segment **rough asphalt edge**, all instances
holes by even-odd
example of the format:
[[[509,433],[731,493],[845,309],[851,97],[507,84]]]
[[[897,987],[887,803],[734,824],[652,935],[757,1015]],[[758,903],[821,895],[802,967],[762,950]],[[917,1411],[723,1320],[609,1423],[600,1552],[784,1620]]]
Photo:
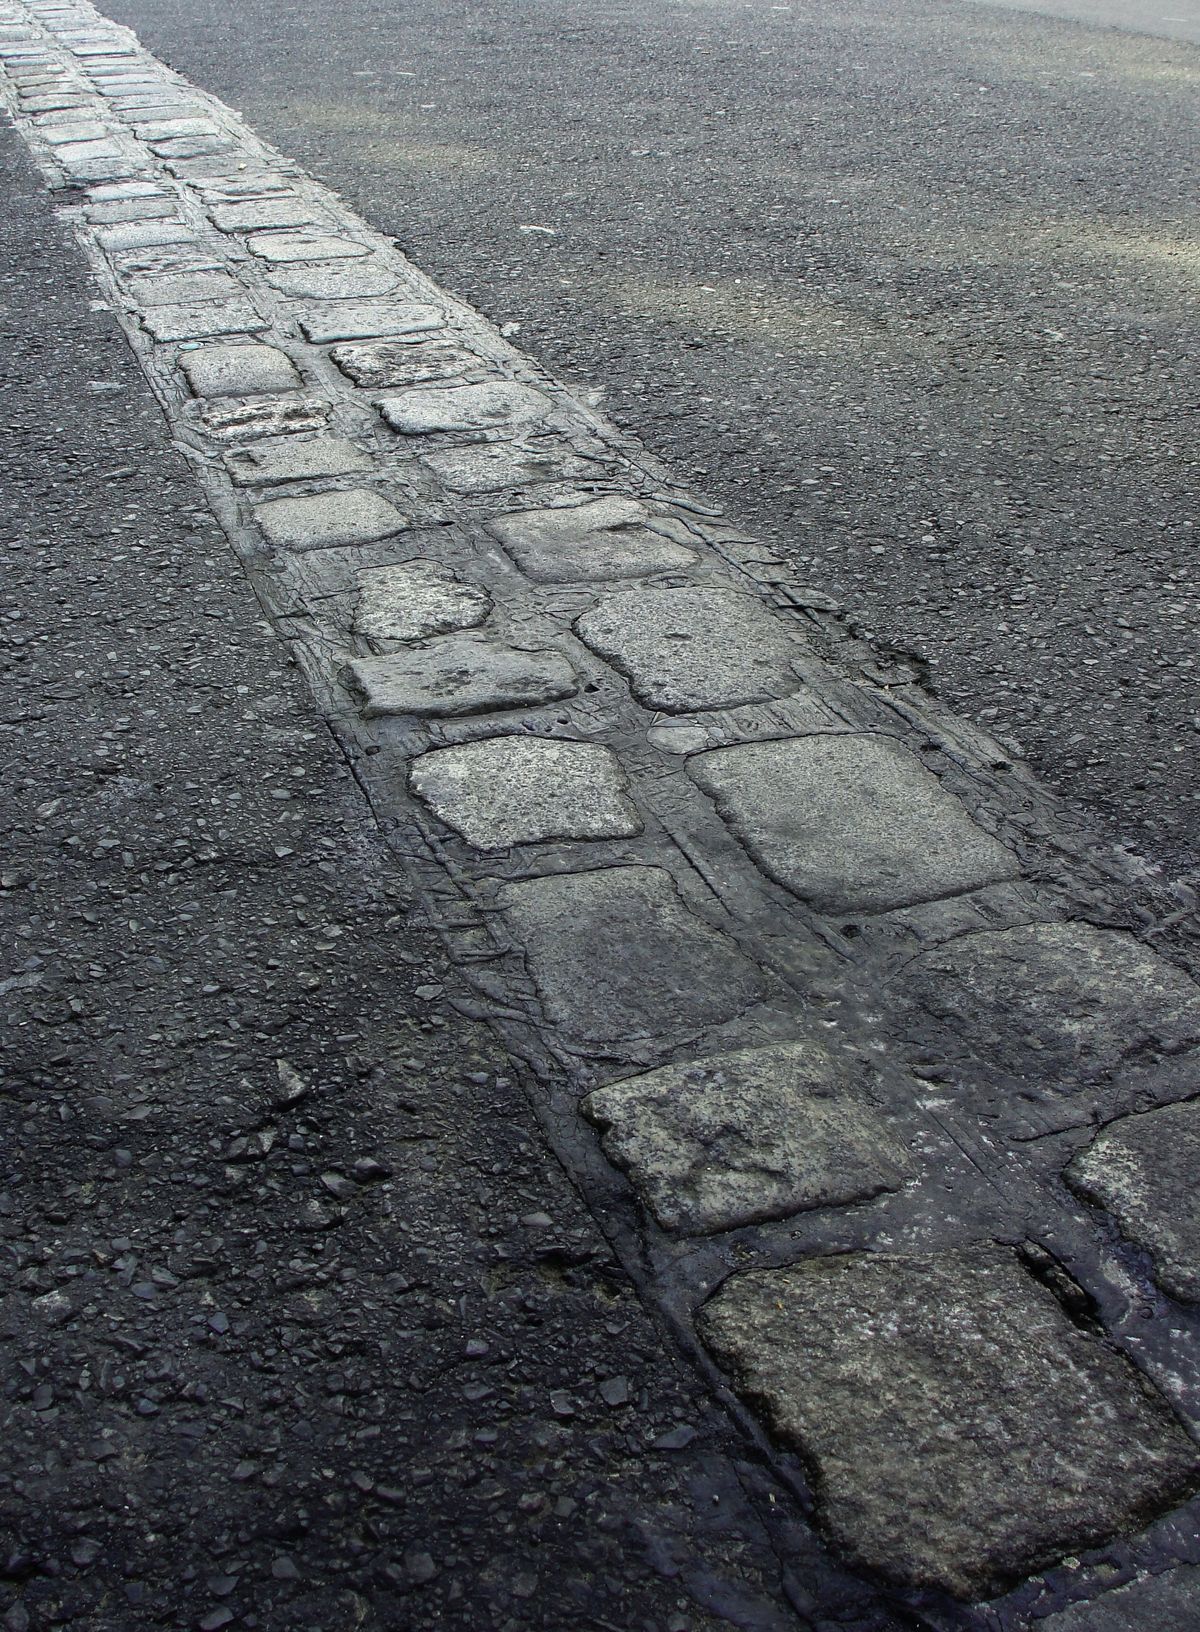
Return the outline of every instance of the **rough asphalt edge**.
[[[678,1253],[641,1238],[626,1192],[600,1158],[593,1139],[578,1124],[574,1095],[557,1084],[561,1066],[577,1063],[542,1038],[527,1014],[468,1003],[467,1010],[496,1024],[507,1044],[528,1059],[542,1090],[533,1100],[557,1150],[591,1196],[607,1232],[650,1296],[667,1315],[679,1339],[750,1434],[763,1446],[761,1433],[719,1380],[691,1333],[690,1312],[731,1263],[726,1249],[689,1246]],[[999,918],[1010,922],[1059,916],[1064,909],[1093,921],[1132,925],[1146,934],[1180,926],[1193,903],[1171,885],[1162,886],[1130,857],[1098,855],[1095,837],[1064,820],[1059,806],[1018,773],[1025,812],[1023,823],[1046,860],[1042,883],[1046,896],[1058,895],[1057,912],[1016,886],[1017,907],[1000,905]],[[899,718],[915,736],[934,739],[956,766],[960,785],[980,784],[993,807],[1009,805],[1003,777],[984,767],[1001,765],[1012,775],[1010,757],[981,734],[952,720],[901,675],[880,673],[881,684],[897,680],[899,695],[880,691],[864,700],[863,688],[842,684],[813,664],[807,679],[841,704],[842,716],[864,729],[880,729],[886,719],[894,732]],[[449,899],[460,905],[472,882],[459,874],[453,896],[446,896],[444,867],[453,864],[452,850],[424,818],[409,812],[402,828],[369,777],[369,762],[361,751],[358,725],[348,716],[344,697],[332,691],[325,650],[309,653],[297,642],[297,652],[333,724],[394,848],[410,863],[458,962],[465,961],[462,941],[440,907]],[[777,605],[797,606],[816,629],[837,636],[840,625],[820,608],[818,595],[793,588],[760,549],[731,532],[696,524],[697,537],[719,548],[731,564],[773,592]],[[234,493],[185,433],[180,439],[261,596],[267,594],[257,534],[237,516]],[[406,284],[443,308],[510,376],[518,372],[561,400],[566,394],[500,341],[471,312],[447,298],[419,274],[405,266]],[[177,432],[178,394],[149,359],[151,347],[119,293],[91,234],[80,233],[102,284],[112,295],[132,344]],[[670,486],[667,473],[593,415],[572,402],[569,412],[612,450],[617,449],[638,469],[657,493]],[[206,105],[268,167],[282,171],[292,185],[314,197],[328,197],[241,128],[219,104],[187,87],[192,100]],[[810,1249],[818,1232],[803,1224],[773,1232],[759,1248],[766,1261],[777,1261],[802,1240]],[[967,1169],[974,1180],[993,1163],[974,1154],[970,1126],[946,1115],[940,1129],[954,1144],[968,1148]],[[1057,1220],[1058,1248],[1065,1261],[1087,1265],[1096,1249],[1080,1239],[1081,1232]],[[1186,1378],[1161,1375],[1179,1364],[1178,1356],[1147,1354],[1143,1336],[1141,1363],[1160,1373],[1158,1380],[1178,1402],[1186,1390]],[[948,1606],[925,1607],[926,1624],[972,1624]],[[1196,1090],[1183,1080],[1158,1086],[1156,1097],[1177,1098]],[[1099,1298],[1111,1328],[1123,1325],[1111,1289]],[[372,244],[379,239],[343,209],[341,225]],[[711,509],[672,491],[669,501],[698,515],[711,514]],[[325,374],[345,399],[362,401],[326,368]],[[804,926],[827,943],[831,939],[826,926],[810,921]],[[798,1468],[782,1461],[798,1491],[804,1490]],[[279,603],[267,600],[267,608],[278,626],[282,620]],[[37,155],[54,184],[59,170]],[[1029,1137],[1070,1131],[1062,1128],[1040,1128]],[[317,348],[298,348],[291,344],[293,355],[305,349],[310,366]],[[1022,1195],[1017,1211],[1027,1215],[1031,1197]],[[806,915],[790,902],[789,914],[804,923]],[[1105,1110],[1109,1116],[1128,1106],[1113,1102]],[[739,1266],[751,1261],[742,1241]],[[395,264],[406,265],[396,253],[388,252]],[[295,639],[284,620],[281,634]],[[1054,1225],[1040,1233],[1054,1237]],[[1188,953],[1186,941],[1177,950]]]

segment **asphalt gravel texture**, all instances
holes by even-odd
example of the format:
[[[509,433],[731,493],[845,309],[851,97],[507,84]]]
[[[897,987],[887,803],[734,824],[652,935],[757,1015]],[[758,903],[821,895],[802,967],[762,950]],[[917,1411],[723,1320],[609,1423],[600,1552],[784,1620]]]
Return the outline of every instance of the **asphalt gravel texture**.
[[[790,557],[801,580],[835,596],[882,647],[915,655],[936,692],[1020,750],[1057,791],[1094,810],[1103,842],[1127,845],[1179,877],[1195,872],[1200,831],[1197,579],[1195,535],[1195,46],[953,0],[818,0],[802,5],[653,0],[309,0],[302,6],[243,0],[236,11],[190,0],[116,0],[106,8],[164,60],[222,98],[397,241],[423,269],[512,332],[517,342]]]
[[[0,373],[6,404],[0,729],[4,755],[0,1079],[0,1425],[0,1628],[130,1632],[142,1627],[328,1632],[415,1627],[711,1632],[730,1625],[773,1632],[806,1626],[821,1573],[793,1502],[779,1502],[775,1531],[762,1528],[775,1488],[753,1451],[655,1326],[541,1136],[511,1069],[484,1031],[453,1009],[454,979],[280,639],[265,620],[168,433],[125,339],[14,136],[0,131]],[[862,1612],[855,1627],[892,1625],[853,1584],[829,1602]]]

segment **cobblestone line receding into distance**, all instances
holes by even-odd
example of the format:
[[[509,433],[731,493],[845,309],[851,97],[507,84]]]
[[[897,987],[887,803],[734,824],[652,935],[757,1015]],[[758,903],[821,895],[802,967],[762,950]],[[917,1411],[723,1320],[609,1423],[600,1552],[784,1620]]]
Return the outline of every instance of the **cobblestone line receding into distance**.
[[[468,985],[458,1003],[489,1019],[526,1066],[541,1121],[645,1292],[816,1521],[835,1558],[882,1575],[909,1625],[1010,1628],[1137,1576],[1197,1562],[1197,1266],[1176,1164],[1154,1162],[1155,1117],[1200,1095],[1200,996],[1182,926],[1195,900],[1098,843],[993,741],[939,709],[904,668],[865,648],[821,592],[790,583],[780,563],[436,287],[331,196],[85,3],[0,4],[0,65],[13,116],[58,195],[264,605],[303,667],[391,842],[413,871]],[[853,1606],[853,1578],[811,1552]],[[1106,1151],[1125,1162],[1125,1183],[1105,1181]]]

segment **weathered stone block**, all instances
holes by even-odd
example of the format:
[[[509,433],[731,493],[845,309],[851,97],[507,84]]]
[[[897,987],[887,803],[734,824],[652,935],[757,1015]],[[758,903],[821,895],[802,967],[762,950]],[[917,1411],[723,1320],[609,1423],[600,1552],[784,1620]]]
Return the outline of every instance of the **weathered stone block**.
[[[506,885],[499,896],[524,955],[548,1020],[582,1043],[633,1041],[644,1038],[673,1038],[725,1021],[751,1005],[761,994],[761,975],[731,939],[689,911],[668,872],[654,867],[625,866],[596,871],[543,877]]]
[[[1196,1184],[1200,1169],[1200,1101],[1190,1101],[1123,1118],[1106,1126],[1089,1147],[1076,1156],[1065,1174],[1073,1188],[1110,1211],[1125,1237],[1150,1254],[1157,1281],[1169,1295],[1185,1302],[1200,1302],[1200,1200]]]
[[[378,649],[387,649],[391,643],[423,640],[436,635],[476,626],[485,621],[493,607],[490,596],[480,586],[461,582],[451,570],[433,561],[417,559],[393,565],[361,569],[357,574],[358,596],[354,617],[354,630]]]
[[[577,676],[563,655],[553,650],[521,650],[481,635],[450,634],[390,655],[358,660],[347,666],[346,681],[362,700],[362,714],[367,718],[401,714],[436,717],[464,715],[545,704],[571,695],[577,689]]]
[[[277,194],[273,196],[218,205],[209,210],[210,218],[219,231],[233,233],[306,226],[318,223],[327,225],[327,219],[300,197]]]
[[[195,236],[186,223],[179,219],[124,223],[96,228],[96,239],[101,248],[109,252],[148,248],[162,244],[183,243],[195,240]]]
[[[196,339],[232,334],[260,332],[270,327],[270,323],[247,299],[232,299],[210,304],[181,303],[151,307],[140,314],[140,321],[155,340],[162,341]]]
[[[266,274],[269,283],[284,294],[323,300],[361,300],[389,293],[397,288],[400,281],[396,273],[385,261],[373,254],[352,263],[332,263],[273,267]]]
[[[880,1110],[871,1103],[869,1073],[817,1039],[743,1050],[666,1067],[595,1090],[583,1103],[584,1113],[604,1130],[603,1147],[609,1158],[629,1175],[659,1224],[673,1233],[700,1234],[787,1216],[805,1209],[843,1205],[898,1188],[910,1170],[906,1150]]]
[[[219,135],[217,128],[211,121],[200,118],[177,117],[151,120],[134,125],[134,134],[140,140],[148,142],[161,142],[177,138],[203,136],[207,137]]]
[[[408,786],[443,822],[479,849],[495,849],[550,840],[597,840],[632,836],[641,831],[642,822],[628,795],[628,785],[616,756],[604,746],[575,741],[517,736],[502,736],[436,750],[413,761]]]
[[[495,492],[536,484],[576,479],[589,473],[587,461],[574,455],[567,447],[557,454],[536,453],[511,443],[499,443],[487,446],[459,447],[431,451],[423,454],[423,461],[443,486],[453,491],[473,494]]]
[[[871,912],[959,893],[1018,874],[1014,855],[972,821],[956,798],[905,748],[888,737],[847,733],[744,744],[691,757],[687,769],[766,874],[823,912]]]
[[[304,310],[299,319],[301,330],[312,343],[320,344],[378,337],[400,336],[437,330],[445,325],[445,314],[437,307],[429,304],[396,302],[347,302]]]
[[[356,240],[337,235],[299,229],[290,232],[256,234],[248,240],[247,246],[254,255],[274,266],[297,262],[317,262],[356,258],[367,255],[369,248]]]
[[[1200,1567],[1185,1564],[1166,1569],[1162,1574],[1142,1577],[1086,1603],[1080,1603],[1037,1622],[1035,1632],[1191,1632],[1200,1626]]]
[[[700,1314],[703,1340],[779,1436],[797,1448],[814,1472],[821,1523],[849,1559],[909,1587],[931,1587],[972,1598],[1139,1524],[1195,1485],[1200,1455],[1167,1406],[1121,1354],[1072,1323],[1050,1291],[1031,1277],[1009,1249],[990,1248],[916,1257],[855,1253],[733,1276]]]
[[[343,437],[323,436],[309,439],[293,437],[259,441],[225,454],[224,463],[236,485],[246,485],[341,476],[371,470],[374,463],[362,450]]]
[[[300,388],[303,382],[291,359],[282,351],[266,345],[265,344],[207,346],[195,351],[181,354],[179,364],[193,393],[201,397],[241,396],[288,391]]]
[[[1173,965],[1155,956],[1129,933],[1098,928],[1082,923],[1028,925],[961,936],[914,960],[905,971],[909,993],[954,1031],[977,1056],[1017,1074],[1034,1073],[1041,1081],[1107,1073],[1128,1055],[1178,1052],[1185,1045],[1200,1042],[1200,989]]]
[[[673,713],[733,706],[778,697],[796,689],[798,682],[790,666],[798,651],[781,624],[753,597],[719,587],[628,590],[601,600],[574,624],[580,639],[627,677],[635,697],[648,708]]]
[[[215,301],[237,301],[242,294],[242,287],[231,275],[219,270],[212,269],[198,272],[135,276],[129,280],[128,293],[137,306],[181,305]]]
[[[395,397],[381,399],[378,405],[385,421],[394,430],[406,435],[476,431],[543,419],[553,407],[549,399],[531,388],[514,382],[504,382],[412,390]]]
[[[454,378],[480,362],[474,354],[445,341],[407,340],[391,340],[334,346],[330,355],[337,367],[357,385],[371,388],[420,385],[424,382]]]
[[[594,579],[626,578],[685,568],[697,561],[696,552],[651,529],[647,507],[632,498],[610,496],[579,505],[523,512],[498,518],[488,524],[488,529],[529,577],[543,582],[583,582]]]
[[[267,500],[254,506],[254,517],[267,540],[277,547],[304,550],[371,542],[403,531],[409,525],[405,517],[382,495],[367,489],[345,489],[332,492]]]

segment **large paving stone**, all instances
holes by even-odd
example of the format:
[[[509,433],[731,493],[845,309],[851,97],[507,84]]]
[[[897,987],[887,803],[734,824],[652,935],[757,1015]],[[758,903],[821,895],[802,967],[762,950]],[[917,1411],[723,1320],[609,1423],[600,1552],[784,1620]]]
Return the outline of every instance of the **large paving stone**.
[[[279,547],[302,550],[371,542],[406,530],[408,522],[384,496],[367,489],[345,489],[340,491],[268,500],[254,506],[255,519],[270,543]]]
[[[291,437],[259,441],[227,453],[223,460],[235,485],[247,485],[342,476],[372,470],[373,462],[363,451],[347,439],[334,436],[307,438]]]
[[[362,569],[357,573],[358,596],[354,616],[354,630],[378,648],[386,649],[389,643],[424,640],[432,636],[477,626],[486,620],[492,609],[491,597],[479,586],[461,582],[451,570],[433,561],[417,559],[398,564]]]
[[[550,650],[521,650],[483,636],[453,633],[387,656],[356,660],[347,667],[347,681],[362,699],[362,714],[367,718],[401,714],[435,717],[465,715],[548,703],[572,695],[578,684],[574,669],[560,653]]]
[[[373,255],[353,262],[272,267],[266,274],[269,283],[285,295],[324,300],[365,300],[390,293],[398,287],[399,277],[385,262]]]
[[[1050,1291],[1033,1279],[1008,1249],[989,1248],[910,1258],[859,1252],[734,1276],[700,1314],[703,1340],[780,1437],[795,1446],[813,1471],[820,1520],[833,1541],[855,1562],[911,1587],[936,1587],[971,1598],[1140,1524],[1195,1485],[1200,1454],[1163,1402],[1122,1355],[1072,1323]]]
[[[1123,1118],[1105,1127],[1087,1149],[1077,1154],[1066,1173],[1073,1188],[1106,1208],[1115,1218],[1124,1236],[1151,1254],[1157,1281],[1168,1294],[1183,1301],[1200,1302],[1200,1131],[1200,1101],[1191,1101]]]
[[[578,1042],[616,1042],[651,1037],[673,1037],[725,1021],[753,1003],[761,993],[761,975],[730,939],[690,912],[668,873],[655,867],[630,866],[526,880],[503,887],[500,898],[549,1020]]]
[[[170,304],[151,307],[140,314],[141,322],[154,339],[160,341],[199,339],[225,335],[260,332],[270,327],[270,320],[263,317],[248,299],[232,299],[211,303]]]
[[[129,280],[128,291],[133,302],[140,306],[174,305],[200,302],[236,300],[242,293],[242,286],[227,273],[214,269],[189,273],[172,273],[153,276],[138,276]]]
[[[479,849],[495,849],[550,840],[600,840],[636,835],[643,825],[628,795],[627,783],[617,758],[607,747],[583,742],[518,736],[501,736],[433,751],[415,759],[410,770],[409,787],[442,821]]]
[[[109,252],[142,249],[179,242],[186,243],[195,241],[195,236],[190,227],[180,219],[122,223],[97,229],[96,238],[101,248]]]
[[[1158,1575],[1143,1577],[1089,1602],[1077,1604],[1037,1622],[1033,1632],[1196,1632],[1200,1627],[1200,1566],[1179,1565]]]
[[[584,1112],[604,1130],[604,1153],[629,1175],[661,1227],[674,1233],[700,1234],[783,1217],[805,1209],[842,1205],[898,1188],[910,1169],[905,1148],[869,1097],[867,1073],[815,1039],[750,1049],[665,1067],[595,1090],[583,1103]]]
[[[873,912],[958,893],[1018,874],[1014,855],[970,819],[957,799],[905,748],[888,737],[846,733],[752,743],[692,756],[687,768],[764,872],[802,899],[825,912]]]
[[[575,622],[576,632],[590,648],[613,664],[628,680],[635,697],[648,708],[674,713],[732,706],[775,698],[798,688],[790,665],[797,651],[781,626],[755,598],[716,587],[628,590],[605,598]]]
[[[254,255],[271,264],[289,264],[293,262],[319,262],[362,257],[369,253],[367,247],[358,241],[333,234],[298,229],[290,232],[256,234],[248,240],[247,246]]]
[[[302,386],[302,379],[291,360],[283,351],[255,342],[247,345],[215,345],[180,354],[179,364],[193,393],[199,397],[244,396],[295,390]]]
[[[198,406],[198,418],[207,434],[228,443],[273,435],[315,433],[324,428],[332,412],[332,405],[321,398],[294,393],[273,395],[204,399]]]
[[[698,559],[696,553],[648,527],[649,511],[635,499],[612,496],[575,506],[529,511],[500,517],[488,524],[488,530],[504,547],[522,571],[535,580],[549,582],[583,582],[594,579],[626,578],[689,567]]]
[[[234,233],[312,225],[316,223],[327,224],[327,219],[310,204],[298,196],[276,195],[275,196],[216,205],[210,211],[210,217],[218,230],[227,233]]]
[[[417,435],[439,432],[476,431],[538,420],[550,412],[552,405],[548,398],[532,388],[513,382],[503,382],[411,390],[401,395],[380,400],[379,408],[387,424],[402,435]]]
[[[430,381],[451,379],[478,365],[480,360],[472,353],[444,340],[393,340],[335,345],[329,353],[337,368],[357,385],[372,388],[420,385]]]
[[[446,319],[443,310],[430,304],[395,302],[344,302],[305,310],[299,317],[300,329],[313,344],[324,344],[341,341],[424,333],[444,327]]]
[[[961,936],[911,962],[905,976],[909,993],[946,1025],[978,1056],[1018,1074],[1035,1074],[1043,1083],[1055,1076],[1095,1075],[1115,1068],[1125,1056],[1173,1052],[1200,1039],[1200,989],[1173,965],[1157,957],[1127,932],[1099,929],[1083,923],[1029,925]]]
[[[422,459],[442,485],[454,491],[472,494],[497,492],[534,484],[576,479],[589,473],[588,462],[565,449],[557,454],[536,453],[514,444],[502,442],[486,446],[469,446],[434,450],[423,454]]]

